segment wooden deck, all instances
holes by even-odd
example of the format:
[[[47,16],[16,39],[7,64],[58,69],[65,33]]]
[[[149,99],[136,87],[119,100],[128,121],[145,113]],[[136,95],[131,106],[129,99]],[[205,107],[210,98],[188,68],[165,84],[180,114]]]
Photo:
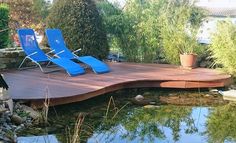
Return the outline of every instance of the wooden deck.
[[[70,77],[63,71],[56,72],[47,74],[43,74],[39,69],[39,68],[20,71],[17,70],[13,71],[8,71],[4,73],[5,78],[10,87],[9,92],[10,96],[14,99],[18,99],[29,100],[33,104],[40,106],[46,97],[50,98],[50,105],[57,105],[80,101],[109,92],[124,88],[145,87],[153,87],[176,88],[198,88],[219,87],[223,87],[229,85],[231,81],[231,76],[223,74],[214,70],[199,68],[190,70],[182,69],[180,67],[171,65],[149,64],[120,63],[109,63],[112,70],[110,73],[101,74],[97,75],[88,69],[86,74],[74,77]]]

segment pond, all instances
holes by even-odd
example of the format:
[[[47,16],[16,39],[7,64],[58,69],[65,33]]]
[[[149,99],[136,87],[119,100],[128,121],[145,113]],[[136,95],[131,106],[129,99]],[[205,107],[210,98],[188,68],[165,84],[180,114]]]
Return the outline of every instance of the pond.
[[[178,143],[187,142],[195,143],[214,142],[236,142],[236,104],[225,102],[220,95],[211,94],[206,91],[185,91],[165,89],[134,89],[130,90],[123,90],[111,93],[82,102],[70,104],[54,107],[49,110],[48,124],[46,125],[39,124],[20,133],[20,135],[32,135],[55,134],[61,142],[72,142],[72,138],[76,138],[74,132],[78,131],[79,137],[77,142],[100,143],[108,143],[112,142],[117,143],[129,142],[133,143],[140,142],[159,142],[163,143],[180,142]],[[134,104],[133,99],[137,94],[142,94],[146,99],[150,99],[154,105],[140,105]],[[78,130],[74,128],[77,124]]]

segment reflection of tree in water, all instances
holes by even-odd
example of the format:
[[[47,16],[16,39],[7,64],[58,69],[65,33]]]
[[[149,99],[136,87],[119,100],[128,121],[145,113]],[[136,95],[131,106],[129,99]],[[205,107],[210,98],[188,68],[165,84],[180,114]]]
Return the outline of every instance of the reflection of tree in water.
[[[162,127],[167,127],[171,129],[172,130],[173,140],[178,141],[180,136],[179,135],[180,130],[181,122],[185,123],[187,127],[185,130],[186,133],[191,133],[196,132],[196,128],[194,125],[194,121],[191,117],[191,108],[185,107],[168,106],[164,106],[157,109],[142,109],[134,111],[134,113],[128,117],[124,123],[124,125],[133,137],[134,136],[143,138],[145,135],[149,135],[149,139],[154,139],[154,137],[157,137],[162,139],[166,137],[162,129]]]
[[[127,112],[126,111],[126,115],[119,115],[116,120],[110,121],[109,120],[99,129],[105,131],[106,129],[110,132],[112,132],[117,133],[118,129],[118,125],[122,125],[125,129],[126,131],[121,134],[122,138],[129,139],[127,140],[132,140],[139,139],[140,141],[144,141],[149,140],[149,142],[153,142],[155,138],[164,139],[166,138],[163,127],[165,127],[171,129],[174,141],[178,141],[180,137],[179,132],[180,134],[180,131],[181,123],[186,125],[186,128],[184,129],[185,133],[189,134],[197,132],[197,129],[194,124],[194,121],[191,116],[192,111],[191,107],[166,106],[165,106],[161,106],[160,108],[155,108],[147,109],[143,108],[139,109],[135,109],[127,114]],[[111,142],[111,137],[108,137]]]
[[[209,138],[209,142],[216,142],[233,141],[235,142],[236,140],[236,104],[228,104],[228,105],[217,107],[216,107],[213,109],[211,111],[208,118],[206,128],[206,134],[207,134]]]

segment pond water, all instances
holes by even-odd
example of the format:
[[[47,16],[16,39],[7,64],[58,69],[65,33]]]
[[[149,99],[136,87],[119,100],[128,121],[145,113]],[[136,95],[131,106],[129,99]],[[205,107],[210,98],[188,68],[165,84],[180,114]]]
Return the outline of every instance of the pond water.
[[[92,136],[88,140],[88,142],[93,143],[97,141],[102,142],[134,142],[132,143],[141,142],[166,142],[164,143],[173,142],[189,142],[189,141],[197,143],[203,142],[207,142],[207,136],[204,135],[205,130],[206,132],[205,124],[207,120],[207,116],[209,112],[209,108],[205,107],[188,107],[168,106],[164,106],[157,109],[135,109],[127,116],[128,120],[124,119],[125,121],[121,120],[117,125],[113,125],[110,129],[102,131],[102,130],[95,131]]]
[[[170,143],[174,142],[183,143],[189,142],[193,143],[218,142],[236,142],[236,105],[232,103],[227,103],[218,95],[211,95],[207,92],[203,91],[181,91],[157,89],[140,90],[130,90],[120,91],[91,99],[87,101],[49,108],[49,124],[43,126],[41,125],[37,125],[20,133],[22,135],[32,135],[55,134],[60,141],[67,142],[73,137],[74,127],[78,120],[81,124],[79,129],[80,142],[97,143],[125,143],[129,142],[134,143],[141,142]],[[157,104],[153,106],[146,106],[133,104],[132,99],[137,93],[144,94],[146,98],[150,99]],[[172,101],[172,104],[166,102]],[[164,96],[165,101],[161,96]],[[168,100],[165,98],[170,97]]]

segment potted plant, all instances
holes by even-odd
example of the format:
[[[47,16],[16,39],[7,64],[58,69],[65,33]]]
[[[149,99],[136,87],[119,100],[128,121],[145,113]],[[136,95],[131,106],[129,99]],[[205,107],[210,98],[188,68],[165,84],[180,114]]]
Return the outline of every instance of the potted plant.
[[[171,64],[177,64],[181,63],[182,68],[194,68],[196,65],[197,54],[196,53],[201,49],[200,46],[197,41],[197,33],[199,28],[201,24],[201,22],[204,16],[204,12],[202,10],[195,7],[194,3],[189,3],[189,1],[173,1],[175,2],[170,2],[168,6],[166,11],[164,11],[163,15],[161,18],[161,36],[162,40],[163,52],[167,61]]]
[[[180,54],[180,62],[182,67],[185,68],[191,69],[196,67],[196,63],[197,57],[196,51],[199,47],[199,45],[195,37],[197,36],[190,35],[185,32],[184,34],[183,32],[182,39],[179,41],[178,46]]]

